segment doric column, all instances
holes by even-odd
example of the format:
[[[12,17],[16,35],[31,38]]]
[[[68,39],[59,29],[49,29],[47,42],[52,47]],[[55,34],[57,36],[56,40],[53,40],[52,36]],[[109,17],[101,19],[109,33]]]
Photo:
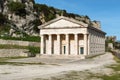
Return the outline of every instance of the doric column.
[[[48,55],[51,55],[52,53],[52,36],[53,35],[49,34],[49,50]]]
[[[70,52],[69,45],[69,34],[64,35],[66,36],[66,53],[64,54],[69,55],[69,50]]]
[[[88,44],[87,42],[88,46],[87,44],[88,52],[87,54],[89,55],[90,53],[90,39],[91,35],[89,33],[88,38],[88,42],[87,40]]]
[[[58,51],[57,55],[60,55],[61,51],[61,47],[60,43],[61,45],[60,38],[60,34],[57,34],[57,51]]]
[[[75,44],[75,55],[78,55],[78,34],[74,34]]]
[[[41,47],[41,53],[39,54],[44,54],[44,46],[45,48],[44,43],[44,35],[41,35],[41,44],[40,49]]]
[[[88,53],[87,46],[88,48],[87,43],[88,45],[87,40],[88,42],[87,38],[87,34],[84,34],[84,55],[87,55]]]

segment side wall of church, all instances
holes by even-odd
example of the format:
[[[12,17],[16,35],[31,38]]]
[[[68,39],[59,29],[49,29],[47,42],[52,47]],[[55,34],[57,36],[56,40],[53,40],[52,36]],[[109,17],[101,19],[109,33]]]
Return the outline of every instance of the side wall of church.
[[[88,29],[89,35],[89,54],[96,54],[105,53],[105,34],[96,30],[92,29]]]

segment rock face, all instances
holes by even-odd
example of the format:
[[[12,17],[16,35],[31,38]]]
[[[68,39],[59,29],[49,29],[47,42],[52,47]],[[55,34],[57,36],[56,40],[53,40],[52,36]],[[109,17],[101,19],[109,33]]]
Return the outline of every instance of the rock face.
[[[3,12],[3,8],[4,0],[1,0],[0,3],[0,12]]]
[[[34,15],[36,15],[34,11],[33,4],[35,4],[31,1],[33,0],[2,0],[0,3],[0,12],[7,16],[8,20],[12,22],[11,23],[10,35],[14,35],[17,31],[22,32],[24,32],[30,35],[36,33],[33,29],[34,26],[35,25],[30,23],[38,18]],[[20,16],[15,14],[15,13],[10,11],[8,7],[8,4],[11,2],[17,2],[21,3],[25,5],[25,9],[27,14],[23,17]]]
[[[16,37],[18,37],[23,36],[22,32],[23,33],[30,35],[35,35],[36,37],[39,33],[37,30],[36,32],[37,28],[36,26],[40,25],[50,20],[60,16],[62,15],[67,17],[77,19],[75,20],[81,21],[94,27],[100,29],[100,25],[99,22],[95,21],[91,21],[89,17],[87,16],[82,16],[71,13],[68,13],[64,10],[57,9],[52,7],[46,6],[47,5],[36,4],[34,0],[1,0],[0,3],[0,13],[1,13],[6,16],[9,22],[8,23],[11,27],[9,31],[9,35]],[[14,12],[16,11],[11,11],[9,6],[8,6],[11,2],[15,3],[16,2],[21,4],[19,5],[23,5],[24,9],[23,10],[19,10],[19,14],[18,16],[18,11]],[[25,13],[22,15],[20,14]],[[13,3],[12,5],[14,5]],[[18,6],[17,8],[19,8]]]

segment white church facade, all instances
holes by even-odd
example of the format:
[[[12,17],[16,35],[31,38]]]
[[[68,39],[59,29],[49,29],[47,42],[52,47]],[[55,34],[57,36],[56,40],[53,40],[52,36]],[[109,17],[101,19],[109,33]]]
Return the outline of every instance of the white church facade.
[[[43,55],[70,55],[77,56],[81,55],[84,56],[98,54],[105,53],[105,35],[106,33],[104,32],[99,28],[94,27],[90,26],[89,25],[77,20],[61,16],[42,25],[37,27],[41,30],[40,31],[41,42],[40,45],[41,45],[40,50],[41,50],[40,54]]]

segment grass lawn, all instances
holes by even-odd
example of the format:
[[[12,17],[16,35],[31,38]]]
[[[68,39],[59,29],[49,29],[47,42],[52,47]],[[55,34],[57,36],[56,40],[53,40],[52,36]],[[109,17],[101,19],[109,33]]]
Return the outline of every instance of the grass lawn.
[[[0,49],[28,49],[28,46],[24,46],[14,45],[4,44],[6,45],[0,44]]]
[[[112,68],[113,69],[115,73],[111,75],[110,76],[106,75],[101,76],[102,79],[105,80],[120,80],[120,59],[119,59],[115,57],[114,59],[116,60],[117,64],[115,64],[109,67],[110,68]]]
[[[13,65],[17,66],[30,65],[43,65],[45,64],[40,62],[38,63],[30,63],[18,62],[8,62],[8,60],[15,59],[27,58],[29,57],[6,57],[4,58],[0,58],[0,65]]]

